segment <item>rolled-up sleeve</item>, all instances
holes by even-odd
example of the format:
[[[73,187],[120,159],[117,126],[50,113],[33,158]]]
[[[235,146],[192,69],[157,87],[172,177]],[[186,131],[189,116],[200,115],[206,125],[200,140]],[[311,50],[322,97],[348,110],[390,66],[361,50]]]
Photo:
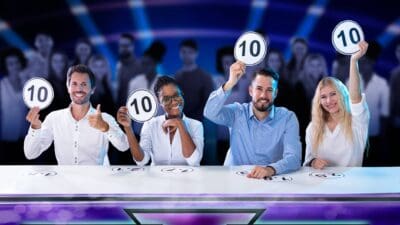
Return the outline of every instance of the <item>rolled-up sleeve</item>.
[[[356,117],[360,117],[361,122],[368,122],[369,118],[369,113],[365,111],[368,111],[368,105],[366,101],[366,97],[364,93],[362,95],[362,100],[358,103],[354,104],[350,104],[351,114]]]
[[[109,130],[105,133],[107,137],[108,140],[120,151],[125,151],[129,149],[129,144],[127,138],[127,137],[123,131],[122,131],[117,123],[113,117],[107,114],[102,113],[102,115],[105,120],[108,124],[109,126]]]

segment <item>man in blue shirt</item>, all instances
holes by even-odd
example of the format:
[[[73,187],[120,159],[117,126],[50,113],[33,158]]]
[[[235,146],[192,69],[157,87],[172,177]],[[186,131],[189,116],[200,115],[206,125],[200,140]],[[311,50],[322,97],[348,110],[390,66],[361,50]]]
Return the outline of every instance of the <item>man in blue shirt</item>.
[[[236,62],[230,66],[229,80],[217,90],[211,93],[204,110],[204,116],[217,124],[228,126],[231,130],[230,139],[230,143],[231,149],[228,153],[225,165],[256,165],[248,175],[251,178],[262,178],[298,170],[301,165],[301,146],[299,134],[299,126],[298,121],[294,113],[282,107],[274,107],[274,101],[277,95],[279,75],[275,71],[268,69],[262,69],[256,72],[249,87],[249,93],[252,98],[252,102],[241,104],[237,103],[226,105],[224,103],[228,97],[232,89],[245,72],[245,65],[241,62]]]

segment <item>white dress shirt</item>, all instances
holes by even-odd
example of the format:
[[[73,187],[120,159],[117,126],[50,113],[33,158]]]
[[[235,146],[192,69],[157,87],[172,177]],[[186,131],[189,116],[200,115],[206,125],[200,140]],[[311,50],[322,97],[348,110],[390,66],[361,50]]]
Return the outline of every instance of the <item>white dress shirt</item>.
[[[179,128],[177,129],[171,144],[169,134],[164,132],[162,125],[165,120],[165,115],[155,117],[144,123],[141,133],[140,142],[140,146],[144,154],[144,157],[142,161],[137,161],[135,160],[138,165],[142,166],[148,163],[151,157],[152,162],[151,165],[182,165],[199,166],[202,157],[204,144],[203,131],[202,123],[196,120],[183,116],[183,122],[195,145],[195,149],[191,156],[187,158],[184,157],[182,151],[182,145]]]
[[[129,146],[126,136],[120,128],[113,117],[106,113],[102,113],[102,118],[109,124],[109,129],[106,133],[89,126],[88,116],[97,112],[91,105],[90,109],[83,119],[76,121],[72,116],[70,107],[52,112],[45,119],[40,129],[34,129],[30,127],[28,133],[25,138],[24,145],[24,150],[25,156],[29,159],[35,159],[50,146],[54,139],[55,154],[59,165],[109,165],[107,154],[109,141],[120,151],[124,151],[128,150]]]
[[[309,124],[306,130],[306,153],[304,165],[308,165],[312,159],[317,158],[325,160],[328,162],[328,166],[336,166],[347,167],[362,166],[363,156],[368,136],[368,129],[370,117],[365,95],[363,93],[361,102],[356,104],[351,104],[352,124],[353,141],[347,139],[345,135],[343,127],[339,124],[335,127],[334,131],[330,131],[326,124],[323,139],[317,150],[318,151],[313,151],[312,146],[313,136],[312,138],[313,130],[312,122]]]

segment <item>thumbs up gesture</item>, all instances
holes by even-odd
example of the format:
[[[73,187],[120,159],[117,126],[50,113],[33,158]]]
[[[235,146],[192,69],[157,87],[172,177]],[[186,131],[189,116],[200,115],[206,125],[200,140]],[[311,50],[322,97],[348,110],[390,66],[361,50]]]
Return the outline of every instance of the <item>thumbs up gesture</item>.
[[[93,114],[88,116],[88,118],[90,126],[103,132],[107,132],[109,130],[109,126],[108,123],[103,120],[101,113],[100,104],[98,104],[96,110],[97,111]]]

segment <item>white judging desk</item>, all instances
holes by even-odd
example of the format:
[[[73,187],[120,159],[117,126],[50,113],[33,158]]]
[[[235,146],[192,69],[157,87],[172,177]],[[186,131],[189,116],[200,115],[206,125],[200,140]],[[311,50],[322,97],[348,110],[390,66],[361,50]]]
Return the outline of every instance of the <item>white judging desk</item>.
[[[156,166],[152,167],[120,166],[105,167],[97,166],[0,166],[1,183],[0,188],[0,223],[22,223],[26,224],[59,223],[79,224],[83,221],[87,224],[97,224],[90,221],[128,221],[133,224],[155,223],[182,224],[182,217],[196,218],[192,224],[203,224],[250,223],[263,224],[272,221],[314,221],[327,220],[364,224],[390,224],[400,219],[400,167],[332,168],[317,171],[307,166],[296,172],[259,180],[247,178],[246,174],[251,170],[252,166],[225,167],[217,166],[188,167],[182,166]],[[210,219],[209,215],[217,215],[218,218]],[[385,219],[378,216],[385,212]],[[166,214],[174,214],[166,219]]]
[[[117,167],[83,166],[1,166],[0,170],[1,178],[0,195],[8,195],[65,194],[130,194],[134,195],[179,194],[205,194],[209,195],[230,194],[240,195],[255,194],[265,195],[272,194],[377,194],[400,193],[400,167],[394,167],[376,168],[372,167],[364,168],[327,168],[323,170],[315,170],[306,166],[296,172],[277,176],[270,180],[260,180],[247,178],[245,173],[251,170],[252,166],[229,167],[215,166],[187,167],[181,166],[132,167],[126,166]]]

